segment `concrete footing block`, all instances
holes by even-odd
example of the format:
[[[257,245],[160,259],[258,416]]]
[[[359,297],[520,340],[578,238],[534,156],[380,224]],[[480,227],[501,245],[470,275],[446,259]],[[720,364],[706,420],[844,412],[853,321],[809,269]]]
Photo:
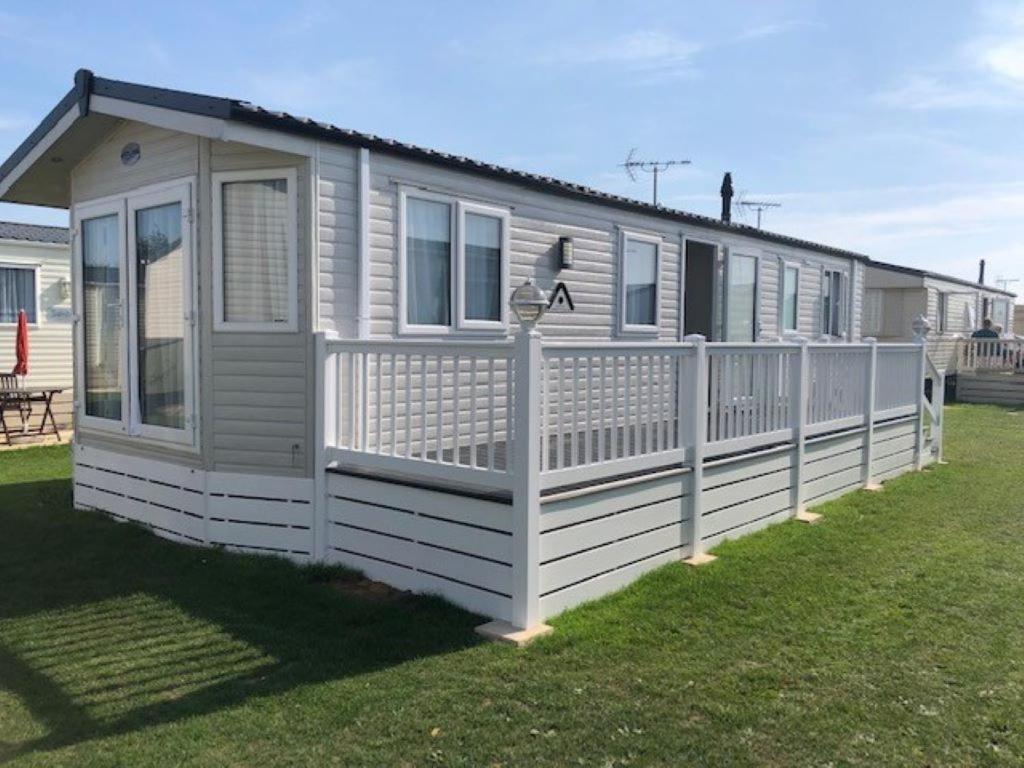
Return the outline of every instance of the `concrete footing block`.
[[[808,510],[800,510],[795,516],[795,520],[809,524],[813,524],[819,522],[822,517],[820,514],[807,511]]]
[[[875,492],[879,492],[883,490],[883,485],[879,483],[874,482],[870,482],[864,486],[864,490]]]
[[[707,553],[701,553],[685,559],[682,562],[687,565],[695,567],[705,565],[715,561],[718,557]]]
[[[496,620],[480,625],[475,628],[476,633],[490,640],[505,643],[519,647],[523,647],[539,637],[549,634],[555,630],[552,626],[544,624],[539,624],[527,629],[521,629],[505,621]]]

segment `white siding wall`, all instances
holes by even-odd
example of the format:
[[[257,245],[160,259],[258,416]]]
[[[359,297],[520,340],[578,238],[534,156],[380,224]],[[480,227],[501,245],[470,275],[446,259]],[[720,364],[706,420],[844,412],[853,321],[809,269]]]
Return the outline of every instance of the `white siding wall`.
[[[219,142],[132,122],[123,122],[72,173],[72,202],[76,203],[112,195],[121,195],[151,184],[186,177],[197,178],[198,234],[192,252],[199,290],[199,329],[197,333],[199,384],[196,401],[200,420],[199,454],[166,444],[150,443],[97,431],[79,430],[79,441],[99,448],[174,461],[211,470],[309,476],[312,472],[312,350],[309,273],[310,175],[305,158],[234,143]],[[298,245],[298,331],[293,333],[213,333],[212,278],[211,173],[215,171],[297,167]],[[140,143],[141,159],[129,168],[120,163],[121,148],[128,142]]]
[[[359,214],[358,175],[358,149],[321,145],[319,157],[318,221],[319,297],[319,309],[322,329],[336,331],[343,337],[350,338],[357,335],[359,275],[358,270],[358,238]]]
[[[370,337],[389,338],[398,335],[398,192],[402,185],[507,208],[510,212],[511,289],[530,277],[548,291],[560,280],[568,285],[577,309],[573,313],[553,311],[541,323],[541,331],[551,338],[618,338],[620,230],[625,229],[662,237],[660,340],[674,340],[679,332],[680,301],[679,246],[682,236],[715,243],[760,257],[759,315],[761,339],[778,337],[778,257],[802,264],[799,304],[799,333],[816,337],[821,327],[821,270],[827,266],[845,270],[854,282],[864,279],[851,260],[790,248],[770,247],[756,238],[733,236],[598,204],[573,200],[410,160],[370,153]],[[347,337],[356,336],[359,268],[358,241],[358,150],[320,145],[319,224],[320,325]],[[575,263],[573,269],[557,269],[557,240],[565,235],[574,239]],[[854,298],[854,334],[859,338],[859,299]]]
[[[38,284],[39,304],[37,311],[38,324],[29,328],[30,355],[28,385],[71,387],[73,378],[72,353],[72,338],[73,318],[70,298],[62,299],[60,293],[60,282],[65,280],[70,291],[70,246],[18,242],[0,240],[0,265],[38,267]],[[0,371],[9,372],[14,367],[16,325],[0,324]]]
[[[850,310],[852,340],[857,341],[861,336],[861,290],[858,286],[863,284],[863,265],[858,262],[795,249],[776,248],[761,248],[759,276],[760,339],[771,341],[782,335],[779,313],[781,266],[783,262],[799,265],[800,275],[798,291],[798,334],[815,340],[822,332],[822,271],[827,268],[844,271],[854,286],[852,301],[848,293],[844,298]]]

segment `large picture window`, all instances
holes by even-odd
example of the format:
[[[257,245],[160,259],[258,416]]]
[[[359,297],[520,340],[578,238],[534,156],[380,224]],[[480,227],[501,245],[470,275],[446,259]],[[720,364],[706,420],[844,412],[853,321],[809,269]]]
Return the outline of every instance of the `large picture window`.
[[[508,239],[509,215],[505,210],[425,192],[403,190],[400,194],[400,332],[447,334],[457,330],[474,331],[502,331],[507,327]]]
[[[214,328],[219,331],[293,331],[297,329],[297,225],[296,174],[293,169],[213,173],[214,305]]]
[[[621,331],[628,333],[657,333],[660,311],[660,278],[661,244],[660,238],[626,232],[622,234],[620,279],[621,283],[620,305]]]
[[[25,266],[0,264],[0,324],[16,323],[20,311],[24,309],[29,323],[34,324],[38,322],[37,307],[38,273],[34,266]]]
[[[80,319],[78,335],[81,422],[84,427],[118,430],[133,436],[194,445],[193,283],[192,279],[190,210],[192,206],[192,184],[178,183],[143,189],[124,197],[76,206],[76,288]]]

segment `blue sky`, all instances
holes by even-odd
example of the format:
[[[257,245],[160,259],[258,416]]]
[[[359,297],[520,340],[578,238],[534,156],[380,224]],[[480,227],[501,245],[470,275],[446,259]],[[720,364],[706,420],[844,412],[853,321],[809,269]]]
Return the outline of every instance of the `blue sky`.
[[[400,2],[352,4],[321,2],[181,2],[160,4],[0,2],[0,154],[8,155],[70,86],[74,69],[84,66],[103,76],[241,98],[350,127],[648,199],[650,182],[632,183],[618,166],[632,146],[643,156],[691,158],[693,164],[662,177],[662,203],[717,216],[721,173],[730,169],[741,195],[783,203],[765,216],[766,228],[868,253],[875,257],[975,279],[979,257],[990,259],[989,277],[1024,278],[1024,3],[986,2],[705,2]],[[0,218],[63,224],[65,213],[0,204]]]

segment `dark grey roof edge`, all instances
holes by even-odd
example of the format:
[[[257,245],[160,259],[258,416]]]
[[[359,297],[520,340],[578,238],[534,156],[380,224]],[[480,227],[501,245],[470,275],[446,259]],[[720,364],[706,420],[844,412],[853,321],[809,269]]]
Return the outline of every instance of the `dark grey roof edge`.
[[[984,284],[971,281],[961,278],[912,267],[873,260],[870,261],[869,266],[880,269],[922,277],[926,277],[953,283],[989,292],[996,293],[1016,298],[1017,294],[1007,290]]]
[[[77,101],[81,115],[87,114],[89,95],[97,95],[194,114],[238,121],[287,133],[315,138],[410,158],[435,165],[459,170],[570,198],[598,203],[641,214],[657,216],[680,222],[789,247],[802,248],[837,257],[869,262],[870,258],[863,254],[739,224],[723,222],[715,218],[651,204],[547,176],[520,171],[410,144],[338,127],[331,124],[264,109],[245,101],[174,90],[96,77],[89,70],[79,70],[75,76],[75,85],[30,135],[0,167],[0,181],[17,165]]]
[[[65,245],[69,244],[69,228],[49,225],[40,225],[7,221],[0,221],[0,240],[8,240]]]

